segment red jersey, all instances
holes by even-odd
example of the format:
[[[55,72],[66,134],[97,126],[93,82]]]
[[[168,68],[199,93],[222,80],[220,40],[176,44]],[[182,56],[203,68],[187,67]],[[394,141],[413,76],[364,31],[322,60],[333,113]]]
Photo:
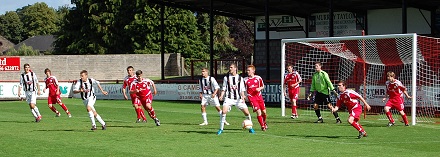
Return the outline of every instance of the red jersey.
[[[246,87],[247,94],[249,98],[254,98],[262,96],[261,91],[257,91],[256,89],[260,87],[263,87],[264,85],[263,81],[261,77],[257,75],[255,75],[251,78],[252,77],[248,77],[244,78],[244,80]]]
[[[358,100],[360,97],[361,99],[361,95],[360,95],[356,92],[352,90],[348,89],[345,90],[345,91],[339,94],[337,100],[336,105],[340,108],[343,103],[348,109],[350,111],[360,107],[361,108],[360,104]]]
[[[140,91],[136,93],[137,96],[141,98],[143,97],[147,97],[147,96],[151,95],[151,86],[155,83],[152,80],[143,78],[142,81],[136,80],[132,82],[130,90],[138,90]]]
[[[296,71],[291,72],[293,73],[288,73],[285,77],[284,84],[287,84],[289,90],[292,89],[294,89],[299,88],[299,84],[298,84],[294,87],[292,87],[292,85],[301,81],[302,81],[302,79],[298,72]]]
[[[389,94],[389,99],[401,99],[403,95],[403,91],[407,90],[406,89],[406,88],[399,80],[395,79],[394,82],[386,81],[386,87],[388,96]]]
[[[128,86],[130,86],[133,82],[133,81],[137,80],[136,76],[133,76],[129,77],[131,76],[126,76],[124,79],[123,85],[122,88],[124,89]],[[129,94],[133,97],[135,97],[135,94]]]
[[[57,95],[57,91],[59,87],[58,81],[57,80],[55,76],[50,76],[44,79],[46,85],[46,89],[49,89],[49,96],[55,96]]]

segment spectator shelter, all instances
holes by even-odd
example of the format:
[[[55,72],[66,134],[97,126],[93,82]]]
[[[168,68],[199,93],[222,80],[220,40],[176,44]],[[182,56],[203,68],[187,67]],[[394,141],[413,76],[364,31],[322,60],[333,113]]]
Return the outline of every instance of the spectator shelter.
[[[272,70],[274,64],[272,59],[274,57],[271,45],[271,21],[270,16],[275,15],[287,15],[293,17],[292,21],[297,23],[297,27],[285,28],[298,33],[302,33],[300,37],[311,37],[309,23],[313,14],[320,13],[324,13],[328,26],[322,27],[328,31],[324,34],[329,37],[335,36],[334,28],[335,28],[334,18],[327,17],[335,17],[335,13],[340,12],[346,12],[356,14],[356,24],[360,25],[360,29],[365,31],[365,34],[371,34],[368,27],[372,26],[369,21],[376,23],[383,23],[383,21],[373,21],[377,18],[369,14],[377,14],[378,19],[384,19],[385,21],[394,20],[394,24],[390,24],[394,30],[401,30],[396,33],[411,33],[413,32],[430,36],[438,35],[438,30],[440,23],[439,11],[440,1],[436,0],[389,0],[385,1],[381,0],[329,0],[325,1],[319,0],[150,0],[149,2],[163,5],[162,7],[166,6],[187,9],[195,11],[210,13],[212,15],[219,15],[238,18],[255,21],[259,20],[264,22],[260,26],[260,31],[265,31],[261,41],[256,36],[255,46],[262,45],[263,52],[255,51],[256,55],[259,53],[263,54],[261,58],[266,59],[262,61],[263,70],[259,73],[268,80],[277,79],[271,76],[279,73]],[[385,16],[390,14],[393,10],[386,12],[371,12],[369,11],[381,9],[397,9],[397,13],[391,19],[380,18],[381,14]],[[427,32],[412,31],[411,23],[421,24],[425,24],[428,28]],[[423,23],[413,22],[408,22],[412,14],[420,15],[417,19],[423,20]],[[213,31],[213,16],[211,16],[210,21],[211,25],[210,30]],[[211,32],[211,52],[213,51],[213,37]],[[211,53],[211,74],[212,72],[212,62],[213,54]],[[162,11],[161,19],[163,24],[164,16]],[[258,15],[265,18],[257,19]],[[304,22],[300,22],[299,18],[302,18]],[[386,32],[374,32],[385,34]],[[275,71],[280,71],[279,67]],[[371,20],[367,18],[375,18]],[[388,26],[380,26],[385,28]],[[164,76],[162,72],[162,80]],[[167,26],[162,25],[162,28]],[[162,44],[162,51],[164,46]]]

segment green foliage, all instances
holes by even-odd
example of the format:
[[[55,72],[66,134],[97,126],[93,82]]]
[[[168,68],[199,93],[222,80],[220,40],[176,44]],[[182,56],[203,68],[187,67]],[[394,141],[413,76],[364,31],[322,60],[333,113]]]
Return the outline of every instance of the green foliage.
[[[235,51],[238,49],[232,44],[234,40],[234,39],[230,37],[229,27],[226,24],[229,18],[222,16],[214,16],[214,24],[213,28],[214,32],[214,54],[216,54],[216,56],[221,56],[221,58],[227,57],[231,57],[229,56],[224,56],[221,54],[230,54],[227,52]],[[210,42],[210,23],[209,14],[205,13],[198,13],[197,16],[199,30],[200,30],[202,34],[201,38],[204,44],[205,45],[209,46]],[[208,56],[204,59],[209,59],[209,48],[208,46],[206,51]]]
[[[4,37],[10,41],[16,44],[24,40],[23,38],[23,34],[25,33],[24,29],[23,24],[20,19],[17,13],[15,12],[6,12],[6,14],[4,15],[0,15],[0,35]]]
[[[161,27],[160,16],[161,6],[155,4],[149,3],[145,0],[135,0],[131,1],[111,0],[102,1],[96,0],[79,0],[76,4],[76,8],[72,10],[64,17],[61,31],[55,34],[58,36],[55,43],[55,54],[100,54],[123,53],[150,54],[157,54],[161,52]],[[201,25],[197,17],[194,12],[187,10],[169,7],[165,7],[164,17],[165,19],[164,51],[167,53],[180,53],[187,59],[209,59],[209,34],[206,36],[206,23]],[[216,17],[214,55],[219,56],[218,54],[237,49],[232,45],[233,39],[229,37],[228,27],[225,25],[227,18],[218,16]]]
[[[36,50],[32,50],[34,49],[30,46],[27,46],[24,44],[22,45],[17,49],[19,50],[12,49],[6,52],[6,55],[9,56],[36,56],[40,55],[40,52]]]
[[[311,156],[324,157],[383,156],[393,156],[406,157],[421,156],[425,157],[438,156],[439,141],[438,136],[439,124],[419,124],[415,126],[405,127],[401,124],[391,127],[386,127],[386,121],[374,119],[373,115],[359,121],[370,136],[360,139],[356,139],[357,131],[346,122],[334,125],[331,112],[323,112],[326,123],[318,124],[312,123],[317,117],[313,115],[307,116],[303,113],[308,112],[299,108],[300,118],[293,120],[288,117],[281,117],[279,108],[267,107],[269,129],[265,132],[260,131],[255,113],[251,113],[256,134],[250,134],[245,130],[241,130],[241,123],[244,119],[243,113],[234,108],[226,117],[231,126],[225,126],[224,134],[216,135],[219,124],[219,116],[213,106],[206,109],[209,125],[205,126],[198,126],[202,121],[200,114],[200,102],[170,101],[153,101],[154,110],[162,125],[158,127],[155,126],[153,120],[149,119],[147,123],[135,123],[136,115],[130,101],[122,100],[97,100],[95,106],[98,113],[106,122],[107,130],[101,130],[98,122],[98,130],[94,131],[89,130],[91,126],[90,121],[81,99],[70,99],[64,98],[63,101],[72,113],[72,118],[68,118],[61,108],[55,105],[61,113],[61,117],[55,117],[54,113],[46,107],[47,100],[37,100],[37,104],[43,117],[41,122],[35,124],[33,117],[30,113],[25,101],[1,101],[0,117],[2,126],[0,130],[2,151],[0,151],[0,156],[161,156],[168,157],[172,156],[189,157],[210,156],[214,157],[237,156],[249,157],[254,156]],[[341,113],[341,117],[347,117],[348,113]]]
[[[55,9],[49,7],[46,3],[42,2],[40,3],[36,3],[32,5],[29,5],[17,10],[17,14],[19,15],[21,20],[23,23],[25,31],[23,38],[26,39],[33,36],[42,35],[50,35],[57,31],[58,31],[59,28],[57,24],[58,18],[57,13],[56,15]]]
[[[233,42],[233,46],[237,47],[237,51],[235,52],[226,53],[225,55],[234,56],[242,56],[249,57],[253,54],[254,50],[254,33],[255,35],[254,23],[253,21],[243,20],[241,19],[231,18],[225,23],[229,26],[230,36],[230,37],[235,39]]]

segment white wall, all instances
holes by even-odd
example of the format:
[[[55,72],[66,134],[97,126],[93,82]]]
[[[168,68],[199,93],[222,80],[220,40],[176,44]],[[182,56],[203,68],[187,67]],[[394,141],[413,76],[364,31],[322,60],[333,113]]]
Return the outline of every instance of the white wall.
[[[386,9],[370,10],[367,12],[368,34],[370,35],[385,34],[402,34],[402,9],[398,8],[393,9]],[[421,14],[418,8],[407,8],[407,33],[427,34],[431,34],[431,28],[428,26],[431,25],[431,12],[426,10],[421,10]],[[349,18],[340,15],[352,15],[348,12],[335,12],[334,24],[336,28],[338,26],[343,26],[347,28],[347,30],[335,28],[334,36],[358,35],[362,34],[360,28],[356,28],[355,18],[350,16]],[[320,19],[321,16],[328,16],[328,13],[316,13],[311,15],[309,25],[312,32],[309,32],[309,37],[324,37],[325,33],[324,28],[328,28],[328,22],[326,25],[324,21],[329,19]],[[293,27],[303,27],[305,30],[305,19],[298,17],[285,23],[285,17],[293,17],[286,15],[278,15],[274,16],[270,16],[270,28]],[[301,31],[270,31],[270,39],[302,38],[305,38],[305,32]],[[265,16],[258,16],[255,21],[256,35],[256,40],[265,40],[265,31],[257,30],[264,25]],[[321,35],[317,34],[319,31]]]
[[[381,34],[398,34],[402,33],[402,8],[396,8],[394,9],[389,9],[369,10],[367,14],[368,24],[368,34],[372,35]],[[410,33],[427,34],[431,34],[431,30],[429,26],[431,23],[431,16],[430,12],[425,10],[421,10],[423,14],[428,21],[426,22],[419,10],[415,8],[407,8],[407,32]]]

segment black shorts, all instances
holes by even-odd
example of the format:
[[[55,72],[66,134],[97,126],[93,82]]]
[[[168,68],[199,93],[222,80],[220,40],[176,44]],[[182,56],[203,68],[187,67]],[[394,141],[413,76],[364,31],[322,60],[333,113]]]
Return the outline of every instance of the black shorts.
[[[315,99],[314,103],[320,105],[326,105],[330,103],[330,96],[322,93],[316,92],[315,98],[314,101]]]

